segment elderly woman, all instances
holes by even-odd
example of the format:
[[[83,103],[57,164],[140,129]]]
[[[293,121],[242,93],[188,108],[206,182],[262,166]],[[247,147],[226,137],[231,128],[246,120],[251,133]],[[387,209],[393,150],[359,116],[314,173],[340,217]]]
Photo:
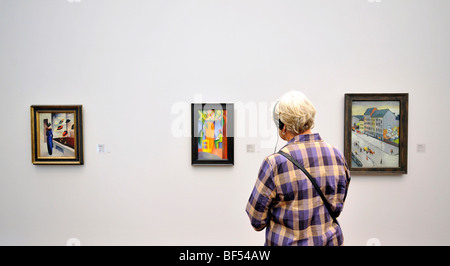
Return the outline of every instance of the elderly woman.
[[[343,235],[340,227],[336,219],[342,211],[350,180],[350,175],[347,164],[341,152],[321,139],[320,134],[310,132],[314,125],[315,109],[312,103],[300,92],[293,91],[283,95],[274,107],[274,119],[279,129],[279,136],[288,143],[280,151],[265,158],[261,166],[257,180],[247,205],[246,211],[255,230],[260,231],[266,228],[266,240],[265,245],[343,245]]]

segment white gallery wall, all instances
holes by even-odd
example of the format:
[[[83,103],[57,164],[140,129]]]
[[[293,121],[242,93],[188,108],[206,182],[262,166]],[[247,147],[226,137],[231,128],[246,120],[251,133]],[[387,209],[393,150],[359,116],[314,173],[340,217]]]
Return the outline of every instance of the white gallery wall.
[[[320,133],[323,139],[343,150],[344,93],[409,93],[409,133],[408,174],[401,176],[353,176],[346,204],[340,218],[346,245],[364,245],[374,237],[383,245],[450,245],[450,198],[448,101],[450,96],[450,1],[446,0],[344,0],[195,0],[78,0],[0,0],[0,183],[0,245],[65,245],[68,239],[76,238],[84,245],[263,245],[264,233],[254,232],[244,211],[262,159],[274,151],[276,130],[270,119],[270,105],[288,90],[300,90],[308,96],[317,108],[315,132]],[[39,104],[83,104],[85,165],[80,166],[34,166],[31,162],[30,106]],[[191,167],[190,136],[190,102],[236,102],[235,166],[229,167]],[[97,144],[105,144],[106,153],[97,153]],[[417,152],[418,144],[425,144],[425,152]],[[247,152],[247,145],[255,145],[255,152]]]

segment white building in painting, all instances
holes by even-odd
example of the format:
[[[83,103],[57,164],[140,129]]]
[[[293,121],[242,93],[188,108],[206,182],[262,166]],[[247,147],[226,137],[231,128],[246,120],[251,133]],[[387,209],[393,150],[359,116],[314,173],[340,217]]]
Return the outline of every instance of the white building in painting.
[[[375,138],[380,140],[384,140],[390,138],[385,136],[391,133],[393,129],[398,129],[399,125],[398,117],[394,114],[391,110],[387,109],[378,110],[377,108],[368,108],[364,114],[364,134]]]

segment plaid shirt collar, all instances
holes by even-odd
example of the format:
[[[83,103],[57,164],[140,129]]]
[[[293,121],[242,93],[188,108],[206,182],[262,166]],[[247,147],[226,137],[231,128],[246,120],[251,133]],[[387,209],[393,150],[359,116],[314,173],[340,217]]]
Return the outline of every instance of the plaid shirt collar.
[[[305,134],[297,135],[288,142],[287,145],[292,144],[290,143],[315,142],[322,141],[322,139],[319,134],[320,133],[315,133],[311,134]]]

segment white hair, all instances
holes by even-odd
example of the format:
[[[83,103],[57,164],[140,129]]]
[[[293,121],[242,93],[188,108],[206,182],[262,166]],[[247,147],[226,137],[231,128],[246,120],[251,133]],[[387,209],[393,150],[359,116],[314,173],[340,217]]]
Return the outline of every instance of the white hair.
[[[287,130],[292,132],[297,135],[302,133],[310,129],[314,128],[314,119],[316,112],[314,105],[310,101],[303,93],[296,91],[290,91],[282,96],[275,108],[275,113],[279,118],[285,125]]]

